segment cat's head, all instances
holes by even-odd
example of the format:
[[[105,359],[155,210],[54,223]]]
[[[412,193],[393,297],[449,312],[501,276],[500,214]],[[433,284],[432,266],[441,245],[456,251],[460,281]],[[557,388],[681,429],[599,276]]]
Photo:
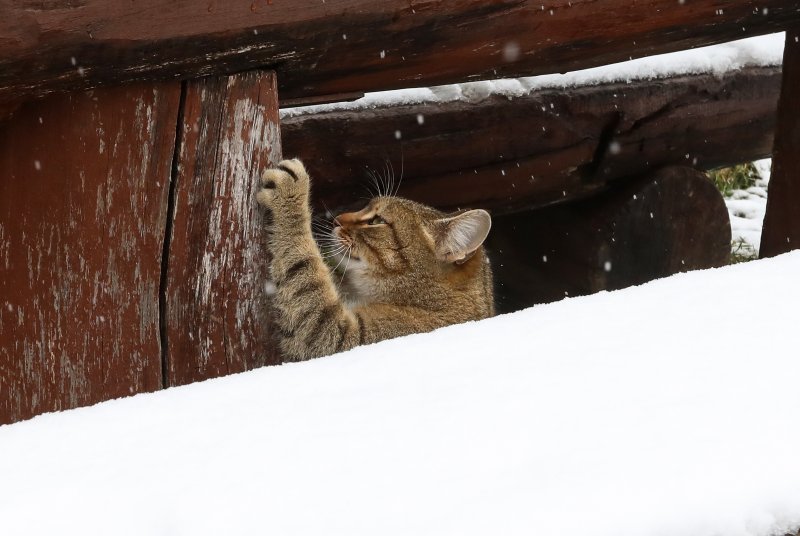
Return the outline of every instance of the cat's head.
[[[479,250],[491,227],[491,217],[485,210],[473,210],[451,214],[447,214],[410,200],[391,196],[373,198],[361,211],[341,214],[334,219],[333,236],[346,249],[344,262],[349,264],[345,275],[349,284],[364,298],[380,299],[383,291],[397,293],[397,286],[407,285],[416,280],[422,284],[442,278],[453,279],[454,274],[467,270],[467,264]]]

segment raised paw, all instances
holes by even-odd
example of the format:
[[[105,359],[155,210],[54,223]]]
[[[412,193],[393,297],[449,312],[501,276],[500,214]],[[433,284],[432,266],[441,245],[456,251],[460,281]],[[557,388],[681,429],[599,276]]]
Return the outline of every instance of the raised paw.
[[[310,185],[310,179],[301,161],[297,159],[281,161],[276,168],[267,169],[263,172],[261,180],[262,190],[258,192],[257,199],[259,203],[270,208],[279,210],[284,206],[296,204],[307,204]]]

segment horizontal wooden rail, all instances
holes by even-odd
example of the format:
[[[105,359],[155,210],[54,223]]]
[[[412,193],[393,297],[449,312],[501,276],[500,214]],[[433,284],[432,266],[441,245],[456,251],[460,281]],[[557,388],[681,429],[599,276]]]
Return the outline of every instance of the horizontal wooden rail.
[[[615,181],[643,174],[666,165],[687,165],[707,169],[771,155],[776,109],[781,80],[780,68],[749,68],[723,76],[703,75],[575,88],[542,90],[512,100],[497,95],[477,103],[458,102],[411,105],[351,111],[334,111],[285,118],[281,123],[284,154],[303,158],[314,178],[316,200],[333,210],[365,195],[366,167],[382,170],[388,159],[397,174],[404,173],[400,194],[443,208],[484,206],[503,213],[584,197],[605,189]]]
[[[189,78],[259,68],[276,69],[282,98],[293,99],[492,78],[562,72],[782,30],[800,20],[800,0],[692,0],[684,3],[673,0],[493,0],[257,0],[242,2],[171,0],[50,0],[0,3],[0,105],[50,92],[147,79]]]

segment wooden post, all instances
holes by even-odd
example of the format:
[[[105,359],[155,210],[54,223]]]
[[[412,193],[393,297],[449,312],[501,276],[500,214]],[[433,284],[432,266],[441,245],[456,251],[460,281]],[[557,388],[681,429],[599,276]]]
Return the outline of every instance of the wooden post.
[[[206,78],[188,82],[185,91],[185,103],[181,120],[174,192],[173,222],[168,247],[170,253],[165,292],[166,321],[165,330],[165,369],[169,385],[177,385],[281,362],[270,342],[267,255],[263,214],[255,201],[260,172],[271,163],[278,163],[281,153],[276,78],[273,72],[252,71],[237,75]]]
[[[162,386],[159,332],[159,286],[170,177],[181,84],[143,84],[58,96],[21,106],[10,119],[0,123],[0,424],[23,419],[38,413],[84,405],[137,392],[157,390]]]
[[[768,192],[767,208],[762,233],[760,257],[771,257],[800,247],[800,97],[800,26],[787,32],[784,55],[782,88],[778,106],[777,121],[773,154],[773,166]]]

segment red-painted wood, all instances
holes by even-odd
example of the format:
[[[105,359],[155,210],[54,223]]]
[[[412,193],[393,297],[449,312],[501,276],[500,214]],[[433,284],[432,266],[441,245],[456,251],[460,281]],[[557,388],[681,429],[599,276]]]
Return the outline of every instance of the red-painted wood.
[[[53,97],[22,106],[11,119],[0,123],[0,424],[23,419],[39,413],[84,405],[161,387],[158,296],[169,181],[180,92],[179,83],[154,84],[150,83]]]
[[[0,3],[0,101],[46,93],[142,79],[191,78],[267,67],[278,70],[282,98],[310,97],[464,81],[567,71],[782,30],[800,19],[800,0],[548,0],[253,0],[249,1],[141,0],[49,0],[45,2],[20,1]]]
[[[260,187],[259,174],[265,167],[280,160],[280,137],[275,73],[263,71],[252,71],[238,75],[206,78],[187,83],[179,146],[166,295],[167,344],[166,363],[169,385],[182,384],[280,362],[270,341],[267,257],[264,215],[253,197]]]

